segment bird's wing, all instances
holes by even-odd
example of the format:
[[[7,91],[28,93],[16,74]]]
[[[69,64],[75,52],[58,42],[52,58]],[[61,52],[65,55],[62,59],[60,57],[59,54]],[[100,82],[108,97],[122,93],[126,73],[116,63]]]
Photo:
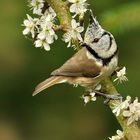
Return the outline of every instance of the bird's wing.
[[[65,76],[82,77],[95,77],[99,75],[100,75],[101,69],[102,66],[98,65],[97,64],[94,59],[88,59],[87,55],[86,54],[87,51],[86,48],[83,48],[80,50],[72,57],[67,61],[58,69],[52,72],[51,75],[58,76]]]

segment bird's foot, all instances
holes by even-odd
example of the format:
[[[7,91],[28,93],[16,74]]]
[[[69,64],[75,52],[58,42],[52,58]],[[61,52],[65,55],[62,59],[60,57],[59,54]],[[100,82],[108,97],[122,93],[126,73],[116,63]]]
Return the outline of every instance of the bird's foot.
[[[106,100],[105,99],[104,103],[107,104],[111,101],[109,100],[122,100],[123,97],[119,94],[113,95],[109,95],[98,91],[94,91],[96,94],[96,96],[101,96],[105,98]]]

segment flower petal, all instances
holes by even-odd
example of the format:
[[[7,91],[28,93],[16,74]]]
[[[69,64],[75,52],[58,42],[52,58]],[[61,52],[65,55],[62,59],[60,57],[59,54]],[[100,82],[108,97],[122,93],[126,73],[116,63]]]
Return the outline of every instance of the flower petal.
[[[77,34],[77,38],[82,42],[83,40],[81,36],[81,34]]]
[[[35,43],[35,47],[41,47],[42,45],[42,41],[40,40],[36,40]]]
[[[24,26],[29,26],[30,25],[30,21],[26,19],[26,20],[23,21]]]
[[[44,32],[40,32],[37,37],[42,40],[45,39],[46,36]]]
[[[46,51],[50,51],[50,47],[48,43],[43,43],[44,48]]]
[[[76,28],[77,32],[81,33],[82,32],[84,31],[84,27],[80,26]]]
[[[29,28],[25,28],[23,31],[23,35],[25,35],[29,34],[30,30]]]
[[[72,13],[76,13],[78,9],[77,8],[76,4],[72,4],[70,7],[70,12]]]
[[[74,19],[71,20],[71,25],[74,30],[77,26],[76,20]]]

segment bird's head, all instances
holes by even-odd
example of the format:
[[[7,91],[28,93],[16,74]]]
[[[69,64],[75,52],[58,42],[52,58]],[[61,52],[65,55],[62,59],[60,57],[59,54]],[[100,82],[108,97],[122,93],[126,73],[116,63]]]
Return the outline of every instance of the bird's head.
[[[86,31],[84,38],[84,43],[85,43],[91,47],[92,49],[92,47],[104,50],[107,51],[105,50],[109,50],[112,45],[112,44],[116,44],[115,41],[114,37],[113,36],[110,32],[104,30],[93,15],[92,10],[90,10],[90,13],[89,24]]]

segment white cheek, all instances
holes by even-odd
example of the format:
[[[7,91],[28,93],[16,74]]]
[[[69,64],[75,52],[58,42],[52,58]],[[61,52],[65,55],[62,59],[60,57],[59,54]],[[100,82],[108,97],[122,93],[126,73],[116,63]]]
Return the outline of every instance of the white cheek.
[[[116,57],[114,57],[108,65],[110,69],[114,70],[117,66],[118,64],[118,58]]]
[[[109,44],[110,40],[108,36],[106,38],[106,36],[102,38],[101,38],[97,45],[99,45],[97,47],[102,50],[106,50],[104,51],[108,50],[109,46]]]
[[[116,52],[117,47],[115,42],[112,42],[112,44],[111,48],[107,51],[106,51],[102,48],[103,49],[99,48],[101,49],[97,48],[94,48],[97,53],[98,51],[98,53],[101,57],[106,58],[112,56],[113,53],[114,55],[115,50]]]
[[[93,60],[97,62],[95,63],[99,66],[102,66],[102,61],[101,60],[97,60],[94,56],[87,51],[86,54],[88,59],[92,59]]]

